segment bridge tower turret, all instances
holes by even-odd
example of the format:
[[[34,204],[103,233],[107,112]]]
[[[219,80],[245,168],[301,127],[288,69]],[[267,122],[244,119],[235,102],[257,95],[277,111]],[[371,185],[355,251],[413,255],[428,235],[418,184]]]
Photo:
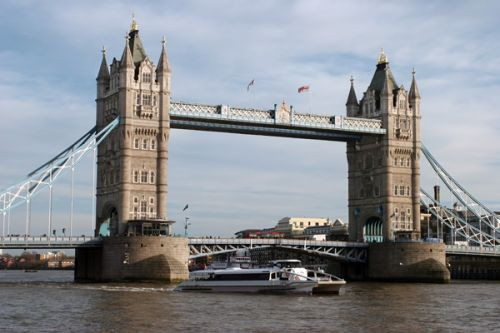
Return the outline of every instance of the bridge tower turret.
[[[409,94],[402,85],[398,86],[389,66],[388,58],[382,50],[371,82],[359,104],[359,110],[355,114],[354,101],[346,104],[347,116],[380,119],[388,132],[382,137],[363,136],[361,140],[347,143],[349,201],[349,233],[351,241],[383,242],[401,238],[420,239],[420,198],[419,194],[420,184],[420,98],[414,77]],[[351,85],[350,97],[353,90]]]
[[[156,229],[160,232],[169,234],[169,225],[167,221],[167,172],[170,94],[170,70],[164,43],[163,45],[158,66],[154,65],[147,55],[139,35],[138,23],[133,19],[130,30],[126,36],[125,46],[120,60],[113,59],[109,74],[104,54],[97,80],[97,126],[99,130],[116,117],[120,116],[120,125],[105,140],[99,147],[97,161],[97,175],[96,234],[116,236],[143,233],[143,224],[147,223],[149,229]]]

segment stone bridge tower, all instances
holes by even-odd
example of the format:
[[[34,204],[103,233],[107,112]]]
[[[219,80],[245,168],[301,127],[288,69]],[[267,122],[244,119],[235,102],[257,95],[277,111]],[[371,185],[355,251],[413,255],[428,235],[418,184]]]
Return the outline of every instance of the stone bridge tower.
[[[104,50],[102,61],[97,78],[97,129],[99,130],[116,117],[120,116],[120,125],[99,146],[97,160],[97,173],[96,234],[108,235],[114,236],[142,232],[145,221],[149,230],[168,232],[169,226],[167,222],[167,170],[171,73],[166,53],[164,40],[157,67],[146,54],[139,35],[138,24],[133,19],[130,31],[126,37],[125,46],[120,60],[113,59],[109,71]]]
[[[386,55],[382,51],[379,57],[375,72],[369,86],[360,101],[357,100],[352,81],[346,106],[347,116],[380,119],[387,132],[383,137],[364,136],[360,141],[347,142],[348,176],[349,224],[350,241],[382,242],[403,238],[420,239],[420,148],[421,144],[420,129],[420,96],[414,74],[409,93],[402,86],[398,86],[389,66]]]

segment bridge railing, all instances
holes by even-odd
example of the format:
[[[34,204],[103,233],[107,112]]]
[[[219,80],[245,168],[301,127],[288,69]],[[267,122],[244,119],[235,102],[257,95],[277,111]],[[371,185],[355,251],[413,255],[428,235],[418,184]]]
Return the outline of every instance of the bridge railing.
[[[53,236],[49,237],[45,236],[6,236],[4,237],[0,237],[0,245],[8,246],[25,245],[34,247],[38,245],[69,245],[73,244],[75,245],[98,240],[100,239],[99,237],[89,236]]]
[[[454,253],[461,254],[467,254],[488,255],[500,255],[500,246],[490,247],[471,246],[457,245],[446,245],[446,252],[450,254]]]
[[[279,246],[279,245],[302,246],[300,245],[312,246],[345,247],[362,248],[369,247],[367,243],[332,241],[319,241],[287,239],[265,239],[261,238],[257,239],[247,238],[243,239],[235,238],[189,238],[189,244],[192,245],[206,244],[211,245],[250,245],[254,244],[265,245],[274,245]]]

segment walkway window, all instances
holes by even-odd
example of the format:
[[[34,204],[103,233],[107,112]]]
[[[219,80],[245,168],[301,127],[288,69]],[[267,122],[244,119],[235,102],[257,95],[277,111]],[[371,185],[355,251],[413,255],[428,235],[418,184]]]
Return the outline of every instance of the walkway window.
[[[147,183],[148,179],[148,172],[143,170],[142,172],[141,170],[141,183]]]

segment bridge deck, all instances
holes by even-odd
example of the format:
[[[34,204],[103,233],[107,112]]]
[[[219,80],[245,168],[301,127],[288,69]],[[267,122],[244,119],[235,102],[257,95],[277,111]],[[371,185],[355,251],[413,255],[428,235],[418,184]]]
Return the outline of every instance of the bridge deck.
[[[367,258],[368,243],[329,241],[319,241],[288,239],[247,239],[225,238],[189,238],[190,257],[193,258],[224,253],[233,252],[239,249],[250,249],[268,247],[278,247],[302,250],[320,255],[333,256],[350,261],[366,262]],[[90,236],[71,237],[67,236],[63,237],[46,237],[42,236],[16,237],[0,237],[0,249],[72,249],[80,247],[101,247],[101,238]],[[475,256],[500,256],[500,245],[495,248],[491,247],[472,247],[452,245],[446,245],[446,254],[470,255]]]

